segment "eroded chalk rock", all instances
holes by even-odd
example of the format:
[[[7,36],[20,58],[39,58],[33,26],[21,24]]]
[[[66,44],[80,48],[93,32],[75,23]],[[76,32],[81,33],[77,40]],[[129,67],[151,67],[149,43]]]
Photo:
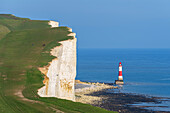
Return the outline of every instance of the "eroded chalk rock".
[[[52,28],[57,27],[59,27],[59,22],[51,21],[49,21],[48,24],[51,25]]]

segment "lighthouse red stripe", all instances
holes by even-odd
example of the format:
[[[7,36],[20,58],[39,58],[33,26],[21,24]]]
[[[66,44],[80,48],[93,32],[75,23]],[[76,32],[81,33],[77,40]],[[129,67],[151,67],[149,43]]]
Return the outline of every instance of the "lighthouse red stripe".
[[[119,71],[119,76],[122,76],[122,71]]]

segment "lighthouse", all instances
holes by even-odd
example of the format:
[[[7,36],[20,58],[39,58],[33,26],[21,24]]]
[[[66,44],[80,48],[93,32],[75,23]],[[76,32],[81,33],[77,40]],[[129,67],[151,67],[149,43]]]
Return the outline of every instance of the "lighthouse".
[[[115,80],[115,84],[121,85],[124,84],[123,80],[122,69],[122,65],[120,61],[119,65],[119,69],[118,80]]]
[[[119,66],[119,73],[118,80],[123,80],[122,71],[122,65],[120,61]]]

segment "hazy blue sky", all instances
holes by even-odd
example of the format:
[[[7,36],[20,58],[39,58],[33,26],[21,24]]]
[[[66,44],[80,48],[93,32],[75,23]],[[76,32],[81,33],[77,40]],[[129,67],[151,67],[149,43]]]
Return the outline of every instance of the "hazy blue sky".
[[[33,19],[43,19],[54,20],[59,21],[61,25],[66,25],[74,29],[72,30],[77,33],[78,43],[78,48],[170,48],[170,0],[1,0],[0,5],[0,13],[9,13],[17,15],[15,16],[27,17]]]

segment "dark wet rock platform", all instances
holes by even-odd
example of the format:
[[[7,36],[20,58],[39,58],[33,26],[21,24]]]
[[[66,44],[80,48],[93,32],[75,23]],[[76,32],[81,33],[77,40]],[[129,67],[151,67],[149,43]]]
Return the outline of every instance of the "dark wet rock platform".
[[[108,90],[104,90],[100,91],[89,94],[87,95],[94,96],[102,97],[102,100],[99,102],[95,102],[94,106],[96,106],[112,111],[117,111],[121,113],[170,113],[170,112],[166,111],[154,111],[146,109],[143,109],[147,107],[146,106],[142,106],[138,107],[131,105],[137,103],[143,103],[141,102],[147,103],[151,102],[157,104],[161,103],[160,99],[162,98],[158,97],[151,97],[143,95],[132,94],[126,93],[115,93],[111,92]]]

